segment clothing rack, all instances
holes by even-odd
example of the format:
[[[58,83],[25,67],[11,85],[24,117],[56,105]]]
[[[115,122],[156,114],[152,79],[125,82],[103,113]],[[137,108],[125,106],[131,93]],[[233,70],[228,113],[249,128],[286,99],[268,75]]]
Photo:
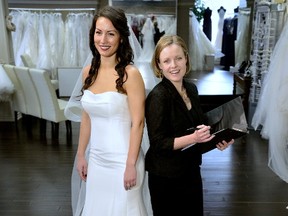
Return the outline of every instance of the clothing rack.
[[[249,15],[249,17],[251,13],[251,9],[247,7],[248,8],[239,8],[239,14],[245,15]]]
[[[57,8],[53,9],[47,8],[9,8],[10,12],[15,11],[22,12],[39,13],[39,14],[44,13],[52,14],[53,13],[60,13],[62,17],[63,20],[65,20],[67,19],[67,15],[69,15],[69,13],[75,13],[79,14],[84,13],[95,13],[95,8]]]
[[[154,16],[161,17],[159,16],[168,17],[175,17],[175,15],[169,14],[165,14],[158,12],[160,13],[153,13],[155,12],[151,13],[139,14],[130,13],[126,13],[126,16],[139,16],[150,17]]]
[[[9,10],[27,11],[37,11],[54,12],[71,11],[75,12],[76,11],[82,11],[80,12],[87,11],[94,11],[97,9],[93,8],[57,8],[53,9],[45,8],[9,8]]]
[[[251,54],[250,60],[252,61],[251,72],[252,79],[252,83],[250,95],[250,101],[257,104],[260,95],[262,83],[269,70],[270,59],[272,52],[281,32],[283,27],[286,14],[286,4],[273,4],[268,2],[262,3],[255,1],[255,8],[253,24],[252,43],[253,51]],[[285,6],[282,8],[278,6]]]

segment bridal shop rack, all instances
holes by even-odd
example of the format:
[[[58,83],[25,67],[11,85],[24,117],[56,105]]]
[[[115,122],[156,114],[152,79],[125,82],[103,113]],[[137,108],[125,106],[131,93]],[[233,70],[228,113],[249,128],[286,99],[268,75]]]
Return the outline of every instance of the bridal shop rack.
[[[70,13],[74,12],[75,13],[91,13],[91,12],[95,13],[96,8],[50,8],[52,9],[46,8],[9,8],[10,11],[25,11],[29,12],[44,13],[55,13],[57,12],[62,14],[64,20],[65,20],[65,16]]]
[[[284,25],[286,12],[285,11],[286,4],[282,3],[272,3],[269,1],[264,1],[256,0],[254,5],[255,11],[253,19],[253,28],[251,45],[252,49],[250,59],[252,62],[251,70],[252,82],[250,96],[250,101],[253,103],[257,103],[261,89],[261,85],[265,76],[268,72],[268,70],[270,63],[270,59],[272,52],[281,32]]]
[[[14,10],[15,11],[22,11],[39,12],[52,12],[50,13],[57,12],[88,12],[95,12],[95,8],[55,8],[51,9],[45,8],[9,8],[10,11]]]
[[[76,9],[71,8],[67,9],[21,8],[10,8],[9,10],[12,17],[12,22],[15,24],[17,31],[12,33],[13,48],[14,52],[15,65],[21,66],[22,62],[20,56],[25,53],[30,55],[34,63],[38,68],[53,69],[57,68],[58,66],[77,67],[82,67],[86,59],[89,52],[89,41],[88,43],[89,30],[95,10],[94,8]]]

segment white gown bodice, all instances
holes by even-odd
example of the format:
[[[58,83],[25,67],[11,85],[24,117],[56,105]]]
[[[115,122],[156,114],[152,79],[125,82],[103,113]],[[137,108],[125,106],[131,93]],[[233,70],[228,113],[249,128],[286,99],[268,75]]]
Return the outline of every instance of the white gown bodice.
[[[90,91],[86,90],[81,101],[85,111],[88,112],[91,120],[91,141],[92,139],[90,150],[93,150],[107,154],[107,153],[116,154],[122,153],[126,158],[128,153],[130,135],[131,121],[127,99],[126,95],[115,92],[107,92],[99,94],[94,94]]]

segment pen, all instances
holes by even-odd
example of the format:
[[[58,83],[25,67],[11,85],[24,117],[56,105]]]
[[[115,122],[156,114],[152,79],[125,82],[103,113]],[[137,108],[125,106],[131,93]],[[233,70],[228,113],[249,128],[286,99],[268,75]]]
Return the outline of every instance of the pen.
[[[189,131],[193,131],[201,129],[196,127],[195,127],[191,127],[185,130]]]

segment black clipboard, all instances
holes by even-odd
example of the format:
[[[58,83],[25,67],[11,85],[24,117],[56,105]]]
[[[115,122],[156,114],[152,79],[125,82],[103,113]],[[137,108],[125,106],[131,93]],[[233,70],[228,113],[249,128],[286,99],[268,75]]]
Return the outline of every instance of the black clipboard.
[[[241,129],[230,128],[226,128],[221,130],[220,130],[214,133],[212,133],[216,136],[212,139],[213,141],[218,143],[223,141],[224,139],[227,142],[231,141],[233,139],[237,139],[241,137],[246,135],[248,132],[240,130]]]
[[[187,149],[195,145],[199,145],[201,146],[202,154],[207,152],[215,148],[218,143],[223,141],[224,140],[227,142],[231,141],[233,139],[237,139],[242,137],[248,134],[248,131],[244,131],[239,129],[233,128],[224,128],[212,134],[216,136],[211,140],[205,143],[200,143],[192,144],[182,149],[182,151]],[[193,130],[189,128],[189,129],[186,130],[193,131],[194,133],[195,127],[194,130]]]
[[[243,137],[248,134],[249,131],[244,131],[239,129],[233,128],[225,128],[213,133],[215,136],[213,139],[208,142],[204,143],[198,143],[198,145],[201,145],[201,149],[202,153],[203,154],[207,152],[216,148],[216,145],[224,140],[227,142],[232,141],[230,140],[235,139],[233,140]]]

